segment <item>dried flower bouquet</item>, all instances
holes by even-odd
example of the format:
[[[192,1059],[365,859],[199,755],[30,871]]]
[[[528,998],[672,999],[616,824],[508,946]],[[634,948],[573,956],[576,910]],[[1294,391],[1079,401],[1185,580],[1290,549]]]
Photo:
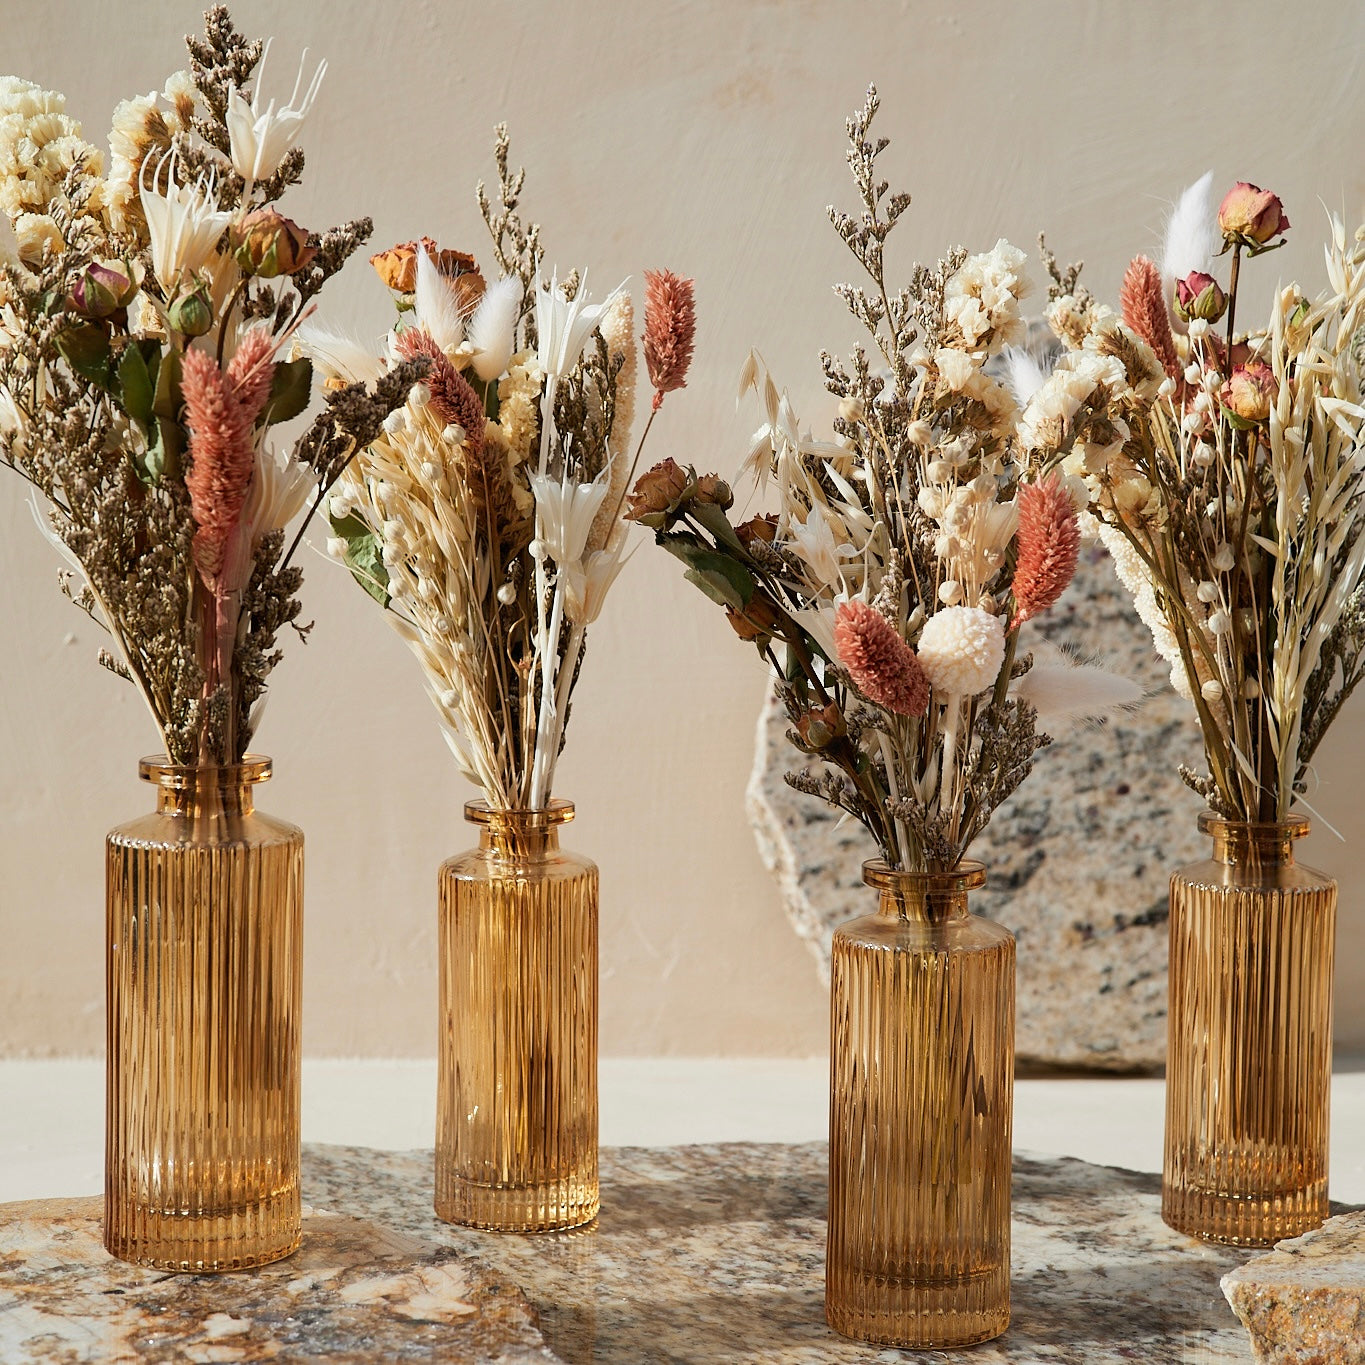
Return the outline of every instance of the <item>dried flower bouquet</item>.
[[[1047,736],[1038,727],[1136,700],[1136,690],[1119,678],[1059,656],[1035,661],[1019,648],[1019,628],[1057,602],[1075,570],[1079,541],[1076,500],[1085,501],[1084,486],[1053,474],[1055,462],[1031,457],[1014,396],[987,366],[1026,332],[1019,305],[1028,292],[1023,253],[1003,240],[984,255],[955,250],[933,267],[915,266],[908,285],[893,293],[883,270],[884,245],[911,200],[879,178],[877,162],[888,141],[869,139],[878,102],[875,89],[849,123],[849,159],[862,204],[856,217],[830,208],[830,218],[871,284],[837,286],[851,313],[872,337],[873,349],[856,348],[847,364],[824,352],[825,387],[840,401],[834,441],[811,439],[755,352],[745,365],[740,390],[761,392],[767,414],[745,467],[778,487],[779,511],[731,525],[732,492],[726,482],[667,461],[640,477],[627,513],[688,567],[686,576],[724,609],[733,629],[768,659],[792,724],[791,743],[824,762],[821,774],[791,773],[787,782],[829,802],[866,825],[892,869],[942,871],[956,867],[997,806],[1022,783]]]
[[[1208,175],[1187,191],[1171,217],[1162,266],[1138,256],[1127,271],[1121,298],[1123,320],[1139,337],[1160,382],[1142,386],[1109,443],[1063,454],[1065,468],[1087,479],[1105,543],[1179,690],[1197,708],[1209,773],[1181,775],[1225,819],[1263,823],[1284,820],[1305,792],[1313,754],[1365,672],[1365,410],[1360,370],[1365,354],[1365,228],[1350,238],[1335,217],[1325,249],[1328,288],[1312,299],[1295,283],[1277,289],[1268,323],[1242,334],[1235,331],[1242,257],[1255,258],[1282,244],[1289,223],[1278,197],[1245,182],[1233,186],[1214,213]],[[1096,329],[1112,326],[1113,316],[1070,278],[1059,287],[1048,318],[1073,357]],[[1053,375],[1028,403],[1046,459],[1065,451],[1090,399],[1055,401],[1065,378]],[[1213,277],[1215,254],[1231,256],[1226,287]]]
[[[620,286],[593,303],[580,273],[543,278],[540,229],[517,214],[525,171],[509,169],[506,128],[497,128],[498,203],[478,186],[478,201],[501,276],[489,284],[472,256],[423,238],[378,254],[371,261],[396,298],[400,315],[379,358],[335,333],[305,328],[301,343],[336,384],[383,379],[415,356],[429,364],[428,375],[344,473],[330,501],[331,551],[378,602],[418,657],[447,740],[462,770],[497,811],[546,808],[589,628],[623,564],[625,494],[649,424],[632,456],[630,448],[638,361],[631,296]],[[667,272],[647,272],[645,356],[654,393],[650,423],[665,394],[684,385],[695,329],[692,282]]]
[[[171,75],[163,90],[122,102],[114,112],[109,168],[66,111],[65,97],[14,77],[0,78],[0,457],[41,496],[40,519],[69,563],[63,590],[114,638],[100,663],[138,686],[153,715],[172,763],[227,764],[241,759],[255,728],[282,627],[296,624],[301,575],[284,531],[314,493],[316,501],[424,371],[421,363],[397,367],[370,390],[358,385],[336,390],[286,455],[273,449],[272,428],[303,413],[310,401],[311,364],[280,355],[314,297],[371,230],[365,218],[312,235],[273,207],[303,173],[303,152],[294,144],[325,72],[321,63],[305,88],[303,67],[288,103],[264,100],[259,78],[264,45],[238,35],[224,7],[207,11],[204,37],[187,39],[191,69]]]

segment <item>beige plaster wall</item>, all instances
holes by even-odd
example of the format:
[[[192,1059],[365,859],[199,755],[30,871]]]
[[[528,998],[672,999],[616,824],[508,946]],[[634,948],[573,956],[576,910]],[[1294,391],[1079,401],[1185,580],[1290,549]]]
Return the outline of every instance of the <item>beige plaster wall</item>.
[[[852,265],[823,218],[826,202],[850,203],[841,125],[872,77],[883,90],[888,173],[917,198],[891,258],[900,267],[955,240],[983,249],[1003,234],[1028,247],[1041,227],[1062,256],[1085,256],[1092,286],[1112,298],[1128,254],[1154,246],[1166,199],[1211,165],[1220,182],[1246,176],[1281,192],[1294,222],[1290,247],[1257,272],[1320,280],[1321,199],[1356,216],[1365,208],[1365,90],[1360,61],[1365,9],[1347,6],[1037,3],[832,4],[811,0],[696,0],[692,3],[250,4],[233,6],[247,32],[276,33],[275,89],[307,43],[332,66],[305,142],[312,172],[285,208],[311,227],[370,211],[379,247],[426,231],[449,245],[483,249],[472,184],[490,171],[490,125],[505,117],[529,172],[525,206],[544,223],[550,262],[588,266],[597,288],[661,263],[697,276],[701,327],[691,388],[668,401],[652,450],[732,472],[756,418],[733,407],[734,378],[748,345],[758,344],[810,422],[828,420],[816,352],[848,345],[854,333],[828,286]],[[813,961],[787,925],[744,818],[743,797],[762,682],[756,662],[666,558],[644,546],[594,633],[558,787],[582,810],[571,841],[602,864],[602,1046],[605,1054],[813,1054],[825,1045],[825,1006]],[[317,630],[278,670],[260,743],[280,772],[262,803],[307,830],[306,1048],[313,1054],[425,1054],[434,1051],[434,882],[438,862],[471,840],[459,812],[468,792],[453,771],[411,658],[348,578],[314,554],[304,599]],[[155,735],[134,692],[95,667],[96,631],[55,592],[55,556],[39,539],[17,480],[0,478],[0,1054],[95,1052],[102,1042],[102,833],[150,805],[134,766]],[[0,67],[63,90],[98,143],[116,99],[154,87],[182,60],[179,35],[199,22],[193,4],[6,3],[0,21]],[[1354,706],[1335,731],[1312,802],[1347,838],[1313,835],[1310,858],[1343,878],[1339,1036],[1365,1049],[1365,887],[1357,874],[1365,705]],[[377,337],[388,302],[360,260],[323,296],[330,319]]]

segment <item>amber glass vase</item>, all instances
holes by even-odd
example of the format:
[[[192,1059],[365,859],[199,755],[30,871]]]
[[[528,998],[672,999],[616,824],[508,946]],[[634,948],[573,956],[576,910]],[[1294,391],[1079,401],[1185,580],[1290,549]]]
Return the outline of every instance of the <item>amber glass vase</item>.
[[[594,863],[560,850],[558,827],[573,818],[573,804],[554,800],[545,810],[497,811],[480,802],[465,806],[466,818],[480,827],[480,846],[445,863],[440,872],[440,1020],[435,1209],[447,1221],[491,1230],[529,1232],[571,1228],[591,1221],[598,1212],[597,987],[598,874]]]
[[[218,768],[174,766],[156,758],[141,761],[140,776],[156,786],[156,812],[112,831],[107,838],[107,1086],[104,1241],[111,1254],[139,1264],[174,1271],[211,1272],[259,1266],[291,1254],[300,1239],[299,1157],[302,832],[254,810],[254,788],[272,774],[270,760],[250,755],[242,764]]]
[[[826,1277],[826,1318],[835,1331],[868,1342],[917,1348],[954,1347],[987,1340],[1005,1332],[1009,1319],[1011,1129],[1014,1045],[1014,939],[1006,929],[969,913],[968,892],[986,883],[982,864],[966,862],[950,873],[899,872],[869,861],[863,879],[881,893],[878,913],[838,927],[833,937],[829,1213]]]
[[[1171,878],[1169,993],[1163,1217],[1174,1228],[1209,1240],[1244,1246],[1266,1246],[1317,1227],[1328,1217],[1328,1149],[1336,882],[1295,862],[1292,843],[1308,832],[1308,820],[1296,816],[1273,825],[1230,822],[1205,813],[1199,828],[1213,838],[1213,859],[1179,869]]]

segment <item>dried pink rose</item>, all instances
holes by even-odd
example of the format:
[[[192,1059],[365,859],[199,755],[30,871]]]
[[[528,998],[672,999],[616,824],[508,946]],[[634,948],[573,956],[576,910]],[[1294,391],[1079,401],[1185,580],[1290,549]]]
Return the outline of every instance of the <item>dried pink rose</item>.
[[[1225,408],[1243,421],[1256,424],[1266,422],[1277,394],[1277,383],[1273,370],[1264,361],[1251,360],[1236,367],[1220,391],[1220,401]]]
[[[1227,307],[1227,295],[1215,278],[1205,272],[1195,271],[1175,282],[1175,309],[1178,316],[1186,322],[1197,318],[1211,323],[1216,322],[1221,318]]]
[[[1231,242],[1252,246],[1264,245],[1291,227],[1279,197],[1248,182],[1237,182],[1225,196],[1218,210],[1218,222],[1225,239]]]

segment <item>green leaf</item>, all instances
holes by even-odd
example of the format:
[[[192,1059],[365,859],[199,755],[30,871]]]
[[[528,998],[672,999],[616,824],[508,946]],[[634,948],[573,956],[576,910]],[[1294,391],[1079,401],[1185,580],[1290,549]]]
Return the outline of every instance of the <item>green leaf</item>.
[[[674,534],[662,538],[665,547],[687,566],[685,577],[715,602],[736,611],[744,611],[756,590],[757,584],[751,573],[740,563],[706,546],[695,536]]]
[[[117,396],[125,413],[146,431],[151,421],[155,394],[155,385],[142,352],[137,346],[129,344],[123,348],[117,367]]]
[[[159,482],[169,473],[178,474],[181,468],[181,455],[183,448],[183,435],[179,427],[173,420],[164,418],[153,418],[148,433],[154,437],[145,455],[134,457],[134,464],[139,480],[150,487]]]
[[[718,545],[724,545],[742,554],[744,553],[743,545],[731,524],[725,512],[715,503],[702,503],[694,501],[687,506],[688,515],[703,526],[714,538]]]
[[[312,364],[306,356],[296,360],[277,363],[274,372],[270,396],[264,410],[264,421],[267,426],[287,421],[301,414],[307,407],[311,396]]]
[[[155,416],[167,422],[174,422],[181,401],[180,384],[182,368],[182,355],[173,350],[165,354],[158,367],[155,378],[153,412]]]
[[[87,323],[64,329],[56,339],[57,349],[75,373],[106,390],[111,388],[110,345],[108,334],[101,328]]]
[[[387,588],[388,574],[382,560],[382,548],[379,537],[354,513],[342,518],[328,517],[333,534],[346,542],[345,562],[360,586],[383,606],[387,606],[390,597]]]

